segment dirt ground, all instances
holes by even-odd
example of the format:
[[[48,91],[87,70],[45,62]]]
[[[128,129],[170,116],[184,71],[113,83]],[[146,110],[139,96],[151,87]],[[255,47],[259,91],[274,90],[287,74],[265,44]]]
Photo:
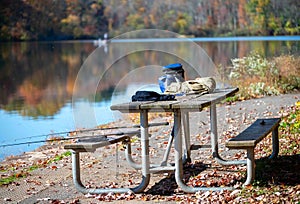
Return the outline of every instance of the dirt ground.
[[[164,202],[173,203],[180,202],[180,196],[184,199],[197,197],[199,194],[185,194],[177,186],[174,180],[174,175],[165,173],[151,175],[151,180],[149,185],[143,194],[131,194],[121,195],[116,199],[116,195],[104,195],[107,197],[102,197],[98,195],[85,195],[77,191],[74,186],[72,180],[71,157],[67,156],[58,161],[50,163],[29,172],[26,177],[21,177],[11,184],[0,186],[0,203],[99,203],[104,200],[117,202],[121,203],[126,202],[132,203],[157,202]],[[296,101],[300,100],[299,94],[287,94],[284,95],[255,99],[228,104],[224,104],[217,107],[218,120],[219,146],[221,154],[224,158],[230,158],[237,155],[236,151],[229,150],[224,147],[224,143],[228,138],[228,134],[232,137],[236,135],[240,132],[257,118],[282,117],[282,110],[294,105]],[[97,149],[95,153],[83,153],[81,157],[82,165],[81,173],[83,183],[89,187],[119,187],[123,186],[132,187],[136,185],[140,182],[141,178],[140,172],[135,170],[128,165],[125,159],[123,146],[120,144]],[[47,159],[54,157],[65,152],[63,148],[63,143],[46,145],[33,152],[28,152],[23,155],[14,157],[8,158],[0,164],[2,169],[14,167],[20,171],[34,164],[40,164]],[[202,169],[202,171],[193,171],[189,173],[190,177],[202,175],[213,174],[224,175],[230,174],[230,171],[222,169],[212,158],[210,149],[205,149],[192,151],[192,164],[186,167],[192,169]],[[209,110],[205,110],[200,113],[190,113],[190,120],[191,138],[193,144],[210,144]],[[150,140],[150,158],[153,163],[159,163],[162,159],[163,154],[171,131],[172,125],[150,128],[151,137]],[[138,139],[133,141],[133,156],[136,161],[140,159],[140,149]],[[172,116],[162,117],[157,116],[153,121],[167,121],[172,124]],[[230,185],[235,185],[240,186],[246,174],[240,174],[236,177],[242,177]],[[127,120],[123,120],[112,124],[122,126],[131,122]],[[2,178],[11,170],[0,172]],[[177,194],[177,200],[168,199],[169,197]],[[242,171],[246,171],[246,167],[242,166],[237,170]],[[257,158],[265,156],[264,153],[255,156]],[[172,153],[169,159],[171,163],[173,159]],[[245,151],[241,151],[241,158]],[[131,195],[135,199],[128,199]],[[128,197],[124,200],[122,196]],[[203,196],[209,195],[207,194],[201,194]]]

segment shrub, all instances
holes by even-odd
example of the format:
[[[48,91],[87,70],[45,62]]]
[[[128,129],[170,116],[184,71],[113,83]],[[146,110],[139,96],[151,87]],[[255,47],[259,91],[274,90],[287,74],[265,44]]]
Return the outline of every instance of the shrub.
[[[240,89],[239,95],[241,99],[248,98],[265,96],[266,95],[277,95],[281,93],[285,93],[300,89],[300,57],[296,58],[291,55],[284,55],[279,57],[275,57],[271,59],[267,59],[263,57],[259,54],[255,52],[251,52],[248,56],[241,58],[231,59],[232,65],[229,77],[230,80],[229,83],[234,86],[238,86]]]

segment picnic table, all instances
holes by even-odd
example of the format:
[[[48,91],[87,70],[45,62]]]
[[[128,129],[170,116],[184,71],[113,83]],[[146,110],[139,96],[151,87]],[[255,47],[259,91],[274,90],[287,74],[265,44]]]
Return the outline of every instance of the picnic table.
[[[238,90],[238,88],[227,88],[223,89],[217,89],[212,93],[187,95],[183,96],[177,96],[176,100],[164,101],[141,101],[131,102],[113,105],[111,106],[111,110],[115,110],[124,113],[140,113],[140,131],[141,153],[142,157],[141,161],[141,165],[135,163],[132,159],[130,154],[131,150],[129,152],[126,156],[131,166],[137,169],[141,169],[142,175],[142,180],[139,186],[133,189],[136,192],[141,192],[148,186],[150,179],[150,174],[152,173],[168,171],[175,171],[175,178],[178,185],[184,192],[194,193],[200,190],[215,190],[232,189],[229,187],[193,187],[186,185],[183,181],[183,167],[184,161],[189,161],[191,153],[189,122],[189,112],[201,112],[206,107],[210,108],[211,145],[212,155],[218,162],[224,165],[229,164],[234,164],[245,163],[245,161],[227,161],[221,158],[218,151],[218,141],[216,105],[228,97],[233,96]],[[148,112],[172,112],[174,117],[173,136],[170,137],[162,163],[154,165],[150,164],[149,151]],[[171,146],[174,141],[175,157],[175,166],[169,165],[166,163],[170,152]],[[184,146],[185,152],[183,155],[183,144],[182,140],[184,137]]]
[[[197,150],[203,146],[195,144],[190,145],[190,135],[189,112],[201,112],[205,107],[209,107],[210,111],[211,147],[213,158],[219,163],[223,165],[228,165],[247,164],[247,178],[244,185],[250,184],[255,179],[255,166],[254,149],[256,145],[272,132],[272,144],[273,150],[270,159],[276,158],[279,152],[278,128],[280,123],[281,118],[266,118],[258,119],[251,125],[238,135],[225,143],[226,147],[232,149],[243,149],[247,150],[247,156],[246,160],[224,160],[219,154],[218,146],[217,115],[217,104],[238,92],[238,88],[227,88],[225,89],[217,89],[211,93],[176,96],[175,100],[161,101],[138,101],[112,105],[110,110],[116,110],[125,113],[140,113],[140,121],[139,130],[115,133],[115,137],[103,137],[103,135],[97,135],[80,140],[79,142],[67,144],[63,147],[72,151],[72,166],[73,180],[76,188],[83,193],[99,194],[112,192],[119,193],[125,193],[129,191],[136,193],[143,192],[150,182],[150,173],[172,172],[175,171],[175,180],[179,187],[185,192],[190,193],[194,193],[198,191],[210,191],[231,190],[235,188],[231,187],[193,187],[186,185],[183,181],[183,163],[191,161],[191,150]],[[87,188],[82,182],[80,176],[80,153],[87,152],[93,152],[102,147],[114,144],[120,142],[126,143],[125,157],[130,166],[137,170],[141,170],[142,176],[142,181],[136,187],[130,188],[120,187],[122,188]],[[148,112],[172,112],[174,119],[173,129],[171,134],[161,163],[156,164],[150,163],[149,150],[149,127],[164,125],[164,123],[148,123]],[[141,163],[137,163],[132,157],[131,142],[131,137],[137,134],[140,138],[141,148]],[[175,151],[175,165],[167,163],[173,142]],[[183,146],[185,151],[183,154]],[[181,140],[184,139],[184,144]]]

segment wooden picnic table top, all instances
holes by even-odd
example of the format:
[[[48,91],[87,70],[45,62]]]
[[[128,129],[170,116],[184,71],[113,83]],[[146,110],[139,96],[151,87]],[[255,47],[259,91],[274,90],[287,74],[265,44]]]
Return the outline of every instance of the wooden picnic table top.
[[[110,110],[117,110],[121,112],[139,112],[142,110],[147,110],[153,112],[161,112],[163,111],[172,112],[176,109],[191,111],[201,111],[202,108],[209,106],[213,103],[218,103],[227,98],[235,94],[240,89],[236,88],[228,88],[224,89],[216,89],[213,93],[201,94],[195,94],[180,96],[176,96],[175,100],[167,101],[138,101],[112,105]]]

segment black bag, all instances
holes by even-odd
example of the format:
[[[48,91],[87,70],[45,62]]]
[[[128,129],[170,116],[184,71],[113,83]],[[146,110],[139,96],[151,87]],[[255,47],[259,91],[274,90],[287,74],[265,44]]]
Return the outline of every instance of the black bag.
[[[132,101],[162,101],[175,100],[175,95],[168,95],[160,94],[156,92],[152,91],[137,91],[132,97]]]

